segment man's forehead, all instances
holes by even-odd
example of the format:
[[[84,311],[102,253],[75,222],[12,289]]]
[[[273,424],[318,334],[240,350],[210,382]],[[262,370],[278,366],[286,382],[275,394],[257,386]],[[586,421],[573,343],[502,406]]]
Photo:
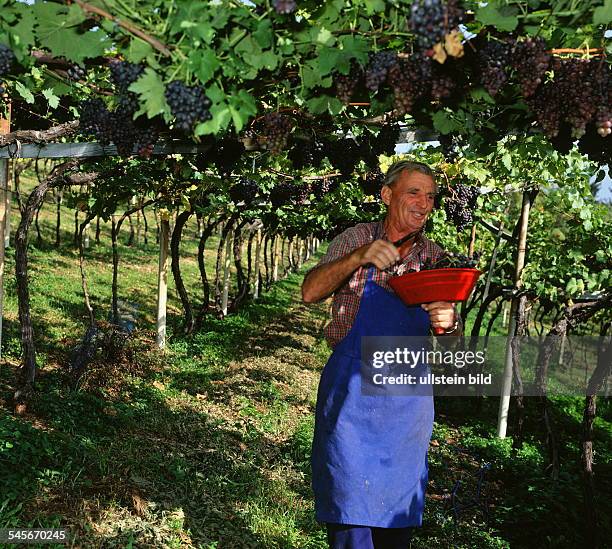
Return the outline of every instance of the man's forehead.
[[[401,174],[397,181],[397,182],[403,189],[407,190],[411,188],[418,190],[435,190],[435,182],[431,176],[415,171],[408,172],[404,170]]]

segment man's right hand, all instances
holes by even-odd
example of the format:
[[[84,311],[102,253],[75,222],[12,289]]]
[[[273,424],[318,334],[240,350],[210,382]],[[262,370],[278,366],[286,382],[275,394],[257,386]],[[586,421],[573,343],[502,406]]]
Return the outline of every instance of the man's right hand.
[[[304,280],[302,287],[302,300],[307,303],[317,302],[327,297],[337,290],[359,267],[364,267],[368,265],[374,265],[379,269],[384,270],[400,260],[399,250],[391,243],[383,240],[377,240],[354,250],[354,251],[336,260],[322,265],[311,271]]]
[[[358,254],[360,267],[372,264],[381,270],[386,269],[398,262],[400,258],[399,250],[391,243],[385,240],[379,239],[358,249],[353,252]]]

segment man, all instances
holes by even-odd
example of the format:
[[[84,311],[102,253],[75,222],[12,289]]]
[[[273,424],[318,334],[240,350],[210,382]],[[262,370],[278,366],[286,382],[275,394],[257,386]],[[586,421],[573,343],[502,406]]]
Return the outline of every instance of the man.
[[[420,396],[368,396],[361,393],[360,372],[361,338],[367,336],[425,336],[432,327],[457,336],[459,330],[458,318],[452,303],[438,302],[409,308],[391,291],[387,283],[390,276],[417,268],[428,258],[435,260],[443,253],[441,248],[423,236],[420,232],[432,210],[437,189],[433,173],[427,165],[418,162],[400,161],[389,167],[380,196],[387,207],[386,218],[380,222],[360,224],[346,231],[333,240],[319,264],[306,275],[302,287],[303,302],[317,302],[333,294],[332,319],[325,329],[325,336],[334,350],[322,373],[318,394],[312,457],[313,485],[317,521],[326,523],[329,545],[335,549],[405,549],[409,544],[412,528],[421,525],[427,476],[427,452],[433,424],[433,398]],[[397,248],[392,243],[411,233],[416,234]]]

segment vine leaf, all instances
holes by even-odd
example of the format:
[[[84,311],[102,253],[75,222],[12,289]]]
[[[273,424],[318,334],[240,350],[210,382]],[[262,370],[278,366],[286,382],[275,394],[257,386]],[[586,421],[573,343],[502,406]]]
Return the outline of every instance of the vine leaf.
[[[479,7],[476,11],[476,18],[485,25],[490,25],[496,27],[498,30],[510,32],[514,30],[518,24],[517,11],[516,7],[504,5],[498,0],[489,2],[484,6]]]
[[[35,102],[35,98],[29,89],[24,86],[21,82],[15,82],[15,88],[19,94],[28,104],[32,104]]]
[[[202,84],[207,83],[213,76],[216,70],[219,68],[220,64],[215,53],[212,49],[207,48],[207,49],[193,50],[189,56],[189,64],[190,68],[199,79]]]
[[[60,99],[57,95],[55,95],[54,91],[51,87],[46,89],[42,90],[42,94],[47,100],[49,105],[52,109],[56,109],[58,107]]]
[[[47,3],[36,3],[32,7],[37,23],[37,34],[41,45],[50,50],[56,57],[64,57],[72,61],[79,63],[85,59],[101,56],[105,53],[106,48],[110,46],[110,42],[106,34],[100,30],[92,30],[80,34],[76,29],[85,19],[83,12],[76,4],[67,7],[61,4]]]
[[[461,125],[455,120],[450,117],[449,114],[444,111],[440,110],[435,113],[432,118],[434,126],[434,128],[444,135],[448,135],[454,131],[459,131],[462,129]]]
[[[593,25],[609,25],[612,21],[612,0],[605,0],[604,5],[596,8],[593,15]]]
[[[152,68],[146,68],[142,76],[137,81],[130,85],[129,90],[137,94],[142,102],[141,107],[136,116],[146,113],[148,118],[152,118],[162,113],[167,118],[170,114],[170,110],[165,98],[165,87],[159,75]]]

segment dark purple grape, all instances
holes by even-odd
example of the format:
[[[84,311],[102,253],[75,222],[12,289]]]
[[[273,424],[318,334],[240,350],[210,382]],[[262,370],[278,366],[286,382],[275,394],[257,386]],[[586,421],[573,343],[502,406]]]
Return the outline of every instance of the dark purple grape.
[[[175,126],[180,130],[186,133],[191,132],[195,123],[206,121],[212,118],[209,109],[211,103],[200,86],[187,86],[182,82],[175,80],[166,87],[165,96],[172,113],[175,118]]]
[[[11,49],[7,46],[3,44],[0,44],[0,76],[8,74],[15,60],[15,56]]]

